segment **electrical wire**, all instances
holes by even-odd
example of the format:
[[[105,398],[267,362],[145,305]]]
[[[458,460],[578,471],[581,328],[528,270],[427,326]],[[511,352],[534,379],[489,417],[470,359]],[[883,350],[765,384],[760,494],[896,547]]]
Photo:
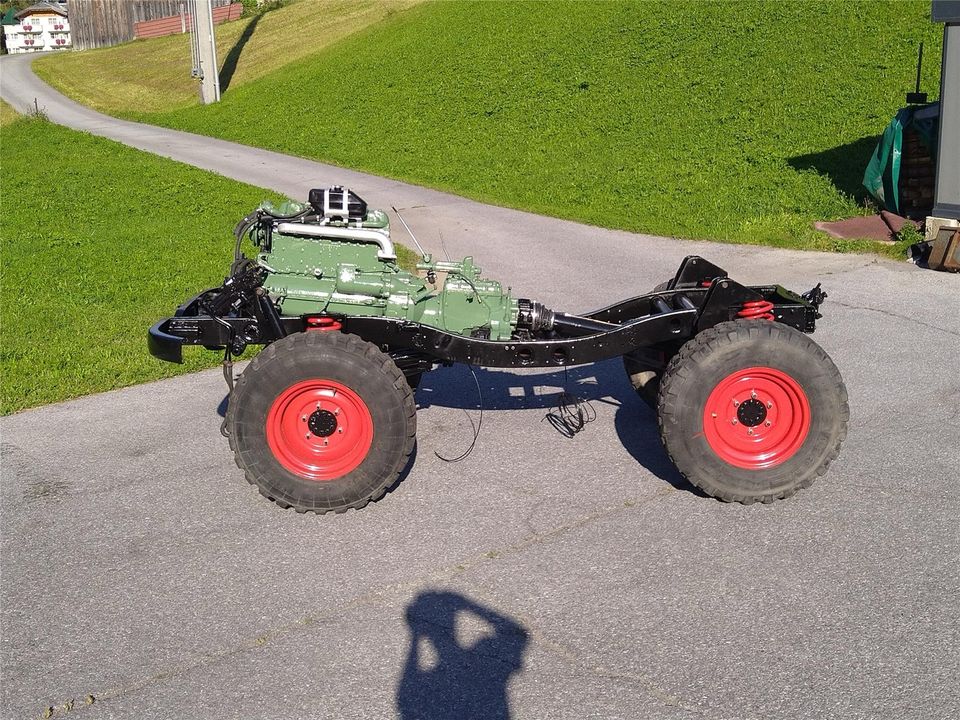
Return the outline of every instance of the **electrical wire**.
[[[483,298],[480,294],[475,285],[466,275],[459,275],[458,277],[464,281],[470,286],[474,293],[478,301],[478,304],[488,307]]]
[[[464,452],[460,455],[454,458],[447,458],[434,451],[435,456],[444,462],[453,463],[459,462],[467,458],[473,451],[477,442],[482,426],[484,410],[482,391],[477,375],[472,365],[468,364],[468,366],[474,379],[478,394],[480,412],[478,422],[474,425],[472,417],[468,414],[474,433],[473,440]]]
[[[228,392],[227,401],[229,405],[234,389],[233,363],[231,350],[229,344],[225,349],[222,365],[224,378],[228,387]],[[225,437],[229,437],[230,433],[227,427],[227,414],[225,411],[224,416],[220,429],[221,434]]]
[[[570,438],[582,431],[586,425],[595,420],[597,416],[596,411],[590,401],[569,391],[567,367],[564,367],[564,391],[560,396],[556,410],[547,413],[543,419],[548,421],[553,427],[565,437]]]
[[[439,232],[439,237],[442,250],[444,254],[445,260],[449,262],[450,258],[445,245],[442,233],[443,231]]]

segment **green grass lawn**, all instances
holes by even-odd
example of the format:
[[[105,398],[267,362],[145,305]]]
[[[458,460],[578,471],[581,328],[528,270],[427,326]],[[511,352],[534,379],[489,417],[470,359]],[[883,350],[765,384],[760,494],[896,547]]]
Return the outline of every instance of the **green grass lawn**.
[[[191,59],[188,35],[173,35],[83,52],[61,53],[37,59],[33,66],[36,73],[47,82],[78,101],[106,113],[122,115],[132,111],[147,112],[192,105],[198,103],[198,82],[190,76]],[[415,4],[418,0],[289,0],[285,6],[262,14],[217,26],[215,33],[222,88],[228,90],[261,77],[291,62],[312,54],[354,32]]]
[[[868,248],[864,243],[834,241],[810,230],[810,221],[862,211],[859,181],[875,140],[910,88],[917,42],[926,41],[924,88],[936,92],[940,28],[929,23],[929,3],[429,3],[396,13],[312,54],[261,47],[267,75],[243,60],[270,18],[295,10],[305,19],[322,6],[310,0],[264,15],[237,58],[231,85],[218,106],[184,107],[182,94],[161,84],[171,71],[150,74],[151,47],[163,53],[182,37],[135,43],[107,50],[43,58],[43,74],[82,100],[88,86],[119,84],[110,112],[384,174],[500,204],[602,225],[660,234],[797,247],[847,250]],[[0,320],[0,413],[196,369],[217,362],[212,353],[190,353],[183,368],[155,361],[146,354],[145,329],[192,292],[220,281],[229,264],[232,224],[265,197],[266,191],[15,113],[0,105],[2,176]],[[147,99],[131,87],[144,73],[162,85]],[[375,14],[385,18],[382,4],[359,4]],[[354,3],[324,3],[348,14]],[[237,41],[249,25],[234,23]]]
[[[232,258],[232,225],[266,197],[276,199],[266,191],[37,119],[16,118],[8,107],[0,108],[3,206],[0,222],[0,411],[3,415],[32,406],[173,375],[216,364],[215,354],[201,351],[185,352],[186,365],[176,366],[151,358],[146,349],[146,329],[192,293],[221,282]]]
[[[231,85],[220,104],[208,107],[171,105],[163,113],[132,99],[129,89],[108,110],[120,115],[321,160],[439,188],[489,202],[600,225],[664,235],[826,250],[876,249],[870,242],[837,241],[812,230],[811,221],[867,212],[860,180],[877,138],[912,86],[917,44],[925,40],[924,89],[937,95],[941,26],[930,23],[928,1],[913,2],[642,2],[439,2],[417,5],[279,68],[275,49],[270,74]],[[77,54],[90,59],[81,72],[46,59],[43,74],[77,98],[114,71],[113,55]],[[134,44],[144,59],[127,58],[133,68],[150,68],[152,41]],[[305,13],[321,5],[305,0],[285,10]],[[900,255],[902,246],[881,251]]]

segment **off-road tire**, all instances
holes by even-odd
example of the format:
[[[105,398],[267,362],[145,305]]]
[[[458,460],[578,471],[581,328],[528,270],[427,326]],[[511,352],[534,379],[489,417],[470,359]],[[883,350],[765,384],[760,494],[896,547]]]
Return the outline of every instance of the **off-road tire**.
[[[239,377],[229,401],[227,416],[228,437],[238,466],[263,495],[283,508],[293,507],[297,512],[340,512],[361,507],[382,497],[395,483],[408,462],[415,444],[416,410],[410,385],[392,360],[373,345],[353,335],[332,331],[310,331],[291,335],[264,348]],[[319,479],[308,478],[313,449],[325,438],[330,442],[356,437],[339,462],[351,467],[341,475]],[[333,411],[325,414],[329,426],[316,431],[313,415],[299,429],[310,427],[303,436],[292,437],[290,414],[296,403],[314,402],[309,398],[317,397]],[[307,470],[293,472],[289,465],[300,457],[307,457]],[[325,460],[316,460],[322,472]],[[288,446],[285,437],[298,444]],[[341,420],[337,427],[334,411]],[[320,397],[325,392],[332,398]]]
[[[661,379],[661,375],[642,360],[642,355],[635,353],[628,353],[623,356],[624,367],[628,380],[641,399],[652,409],[656,410]],[[659,283],[649,292],[654,293],[667,289],[670,280]]]
[[[634,353],[626,353],[622,359],[628,380],[636,393],[651,409],[656,410],[661,380],[662,375],[641,360],[641,355]]]
[[[839,372],[830,357],[809,336],[780,323],[757,320],[723,322],[688,341],[667,365],[658,397],[658,421],[661,440],[671,460],[690,482],[708,494],[723,501],[745,503],[768,502],[791,495],[814,482],[836,458],[847,431],[849,413],[847,393]],[[764,452],[783,448],[776,463],[765,467]],[[752,387],[764,382],[759,397],[752,398]],[[744,455],[740,454],[743,441],[755,443]],[[784,440],[764,447],[764,442],[776,440],[782,431]],[[745,405],[744,416],[735,401]],[[737,432],[751,432],[751,440]]]

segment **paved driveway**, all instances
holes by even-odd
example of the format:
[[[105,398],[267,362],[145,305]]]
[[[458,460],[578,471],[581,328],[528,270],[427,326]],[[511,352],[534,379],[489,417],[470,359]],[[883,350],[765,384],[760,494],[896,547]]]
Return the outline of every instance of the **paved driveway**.
[[[648,288],[671,274],[685,254],[703,254],[745,282],[777,281],[801,291],[821,280],[830,294],[816,338],[836,360],[850,390],[850,436],[828,477],[791,499],[766,506],[725,505],[692,492],[670,466],[657,441],[653,415],[631,394],[617,361],[571,369],[569,381],[597,409],[597,420],[571,440],[559,436],[543,418],[564,382],[559,373],[480,371],[486,412],[478,448],[459,465],[438,460],[466,447],[475,406],[471,378],[463,367],[428,375],[420,392],[418,457],[405,480],[391,495],[361,511],[325,518],[280,511],[245,483],[218,431],[225,386],[215,370],[18,413],[2,420],[2,717],[33,717],[51,705],[84,718],[586,718],[952,718],[960,714],[960,546],[958,482],[960,475],[960,278],[860,255],[839,256],[690,242],[611,231],[474,203],[454,196],[244,146],[112,120],[64,100],[34,78],[22,56],[2,59],[2,96],[21,108],[36,97],[52,119],[297,197],[335,182],[350,185],[377,206],[398,205],[430,251],[458,256],[471,253],[490,274],[559,309],[577,312]]]

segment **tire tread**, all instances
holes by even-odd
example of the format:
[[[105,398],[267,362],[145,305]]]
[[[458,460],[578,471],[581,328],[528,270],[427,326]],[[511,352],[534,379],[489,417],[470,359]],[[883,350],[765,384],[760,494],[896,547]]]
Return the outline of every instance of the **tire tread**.
[[[311,512],[320,515],[328,513],[341,514],[351,510],[358,510],[378,500],[395,487],[413,452],[416,440],[416,408],[412,391],[403,374],[392,360],[373,345],[354,335],[337,332],[308,331],[289,336],[264,348],[237,379],[233,395],[229,398],[226,416],[229,446],[234,455],[234,461],[249,483],[257,487],[261,495],[283,509],[292,509],[299,513]],[[278,362],[293,369],[296,363],[290,361],[300,352],[316,352],[319,346],[324,344],[368,362],[391,379],[394,388],[401,397],[407,421],[401,459],[382,482],[365,497],[335,505],[323,505],[292,502],[274,496],[258,483],[256,474],[242,460],[237,446],[235,433],[236,411],[251,388],[250,378],[256,376],[265,366]]]

